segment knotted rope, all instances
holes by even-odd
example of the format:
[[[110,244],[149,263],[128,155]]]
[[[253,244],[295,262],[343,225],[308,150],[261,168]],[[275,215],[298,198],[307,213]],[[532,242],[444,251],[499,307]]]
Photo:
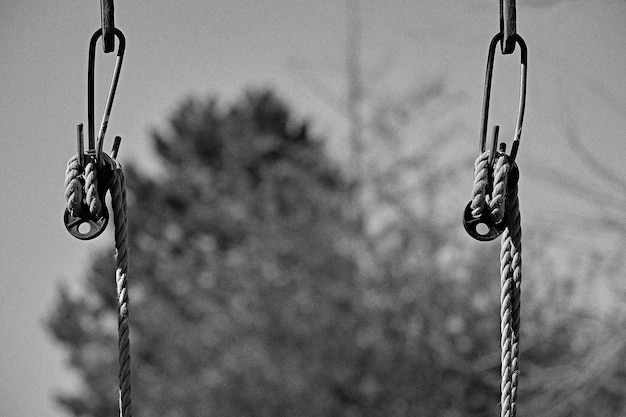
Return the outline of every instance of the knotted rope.
[[[102,152],[101,158],[105,158],[106,162],[114,167],[113,172],[113,180],[109,190],[111,195],[115,230],[117,302],[118,322],[119,375],[119,416],[124,417],[132,417],[131,408],[131,386],[128,293],[127,286],[128,256],[128,232],[127,227],[125,178],[120,164]],[[69,160],[66,171],[65,186],[65,192],[68,210],[74,215],[85,205],[89,207],[89,212],[94,215],[99,215],[104,204],[100,199],[97,184],[98,175],[96,163],[90,161],[84,171],[77,156],[75,156]]]
[[[490,211],[490,216],[494,223],[498,223],[503,219],[507,177],[510,167],[508,163],[506,155],[501,155],[497,160],[493,175],[493,180],[491,181],[488,162],[491,151],[485,151],[475,160],[474,177],[474,183],[471,206],[473,216],[477,218],[483,214],[483,210],[487,207]],[[492,182],[494,183],[492,193],[488,188]]]
[[[473,217],[480,217],[487,208],[493,223],[505,221],[506,226],[501,238],[500,264],[501,284],[500,308],[501,329],[501,417],[515,417],[518,385],[519,363],[519,343],[521,292],[521,219],[519,208],[517,180],[509,181],[509,174],[512,168],[507,155],[500,152],[491,174],[488,162],[490,151],[480,154],[475,163],[474,178],[471,206]],[[493,190],[489,190],[491,183]]]
[[[86,202],[89,208],[90,213],[95,216],[101,216],[102,204],[98,195],[98,184],[97,171],[95,162],[91,161],[85,166],[85,178],[86,198]]]
[[[83,200],[92,216],[99,217],[102,213],[102,203],[98,191],[98,182],[96,165],[94,161],[89,161],[84,168],[81,164],[78,157],[74,156],[68,162],[66,170],[65,187],[65,195],[68,202],[68,209],[72,215],[78,216],[82,206]]]
[[[78,157],[74,156],[68,161],[65,178],[65,195],[67,202],[67,208],[73,216],[77,214],[83,200],[83,190],[85,182],[83,178],[83,168],[80,164]]]

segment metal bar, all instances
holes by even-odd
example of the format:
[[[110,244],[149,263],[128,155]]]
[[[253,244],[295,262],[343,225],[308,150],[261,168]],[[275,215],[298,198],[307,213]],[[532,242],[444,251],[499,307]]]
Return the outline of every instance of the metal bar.
[[[515,0],[500,0],[500,31],[503,35],[503,40],[501,46],[501,50],[503,54],[511,54],[515,51],[516,37],[516,7]]]
[[[114,140],[114,141],[111,153],[111,157],[115,160],[117,159],[117,156],[121,142],[121,138],[120,136],[116,136]]]
[[[77,154],[79,165],[84,168],[84,145],[83,128],[83,124],[78,122],[77,127]]]
[[[101,0],[101,15],[103,40],[102,41],[104,53],[108,53],[114,51],[115,47],[115,35],[114,12],[114,7],[113,0]]]
[[[499,131],[499,125],[494,125],[492,129],[492,141],[490,149],[490,154],[488,160],[488,164],[490,167],[492,166],[496,156],[497,150]]]

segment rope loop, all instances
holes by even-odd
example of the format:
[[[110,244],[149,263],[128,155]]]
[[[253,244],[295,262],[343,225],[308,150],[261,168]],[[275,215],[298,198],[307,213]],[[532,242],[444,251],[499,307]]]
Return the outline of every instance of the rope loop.
[[[65,177],[65,195],[67,202],[67,208],[74,217],[79,214],[83,197],[84,180],[82,175],[84,170],[77,156],[75,156],[68,160]]]
[[[86,204],[88,205],[90,214],[96,217],[102,217],[102,202],[99,194],[98,185],[98,174],[95,160],[90,160],[85,169]]]
[[[105,204],[105,198],[113,182],[115,173],[113,160],[103,152],[100,165],[96,161],[94,155],[89,154],[72,157],[68,162],[65,180],[65,193],[67,204],[64,216],[64,222],[67,229],[74,237],[83,240],[93,239],[101,234],[108,224],[109,214]],[[85,167],[81,164],[80,160],[86,160]]]
[[[485,241],[492,240],[502,234],[506,226],[505,218],[506,214],[506,194],[508,188],[515,185],[518,175],[510,175],[512,165],[509,161],[509,157],[503,152],[497,152],[492,149],[481,153],[476,159],[474,167],[474,183],[472,191],[472,197],[465,210],[463,224],[469,235],[478,240]],[[491,159],[495,159],[495,163],[490,163]]]
[[[501,153],[497,156],[495,165],[492,169],[486,162],[490,155],[490,150],[480,155],[475,162],[473,194],[471,203],[472,215],[476,218],[480,218],[483,214],[483,212],[488,211],[490,219],[496,224],[501,223],[504,217],[508,174],[510,169],[507,155]]]

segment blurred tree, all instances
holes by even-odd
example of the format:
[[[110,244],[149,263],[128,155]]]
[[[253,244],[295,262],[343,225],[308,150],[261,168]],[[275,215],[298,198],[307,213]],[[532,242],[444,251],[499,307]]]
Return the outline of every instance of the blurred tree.
[[[335,407],[332,380],[340,384],[351,364],[332,354],[351,340],[355,331],[354,300],[357,296],[355,267],[343,247],[351,232],[342,210],[347,185],[322,152],[322,144],[309,136],[305,124],[293,121],[286,107],[269,91],[250,93],[226,112],[214,101],[188,100],[172,117],[168,133],[155,134],[155,145],[164,169],[159,179],[128,169],[131,241],[133,264],[131,272],[132,346],[137,416],[222,415],[323,415]],[[56,337],[70,348],[72,365],[80,371],[86,386],[79,394],[62,398],[62,404],[75,415],[115,416],[114,386],[115,338],[109,259],[101,255],[88,276],[84,295],[72,296],[63,287],[50,326]]]
[[[420,342],[430,344],[429,354],[438,365],[429,370],[448,375],[440,380],[437,392],[449,395],[448,401],[423,415],[497,415],[493,399],[499,390],[499,363],[497,319],[498,279],[495,269],[497,249],[492,247],[488,258],[482,250],[462,244],[466,237],[459,236],[458,212],[450,208],[464,206],[455,196],[466,194],[468,187],[461,184],[470,172],[459,173],[459,167],[472,167],[466,152],[467,132],[459,134],[455,116],[449,117],[463,97],[447,89],[442,79],[427,80],[401,92],[379,94],[371,76],[367,82],[361,75],[368,73],[361,62],[362,39],[359,0],[346,0],[347,16],[345,116],[349,126],[352,164],[360,168],[355,188],[362,202],[362,215],[369,241],[385,254],[377,258],[377,265],[390,275],[389,282],[412,282],[400,291],[406,296],[413,290],[423,294],[416,316],[436,325],[419,334]],[[623,180],[585,148],[577,133],[575,122],[570,116],[564,126],[571,147],[585,166],[583,181],[549,169],[549,164],[532,167],[529,173],[541,177],[541,184],[557,185],[556,189],[571,192],[578,207],[581,202],[596,207],[594,217],[572,222],[585,247],[582,251],[570,242],[563,243],[556,237],[567,228],[561,217],[539,227],[525,228],[525,241],[532,240],[525,250],[526,265],[522,296],[522,372],[519,411],[534,416],[616,416],[626,414],[626,331],[626,312],[622,304],[626,294],[619,279],[624,273],[623,243],[609,246],[604,253],[589,249],[589,235],[603,233],[605,240],[613,241],[609,228],[624,241],[625,226],[621,216],[626,187]],[[608,281],[610,295],[600,308],[585,296]],[[623,107],[621,102],[603,92],[613,111]],[[597,214],[597,201],[606,201],[601,212]],[[381,69],[374,68],[373,73],[380,82]],[[387,57],[379,63],[384,65],[391,60]]]
[[[365,164],[369,180],[346,180],[325,154],[322,142],[310,136],[305,123],[294,120],[285,104],[268,91],[249,92],[226,110],[215,100],[188,100],[176,111],[165,130],[154,134],[154,144],[163,169],[158,175],[147,175],[130,166],[127,170],[132,258],[130,269],[131,333],[134,414],[138,416],[328,417],[375,416],[496,416],[499,393],[499,288],[495,245],[473,245],[458,227],[457,208],[449,211],[450,191],[459,185],[459,173],[446,162],[430,156],[445,153],[443,137],[449,132],[421,137],[419,155],[400,146],[401,117],[417,103],[423,118],[432,119],[423,107],[441,97],[443,85],[437,84],[420,93],[411,92],[404,102],[381,106],[368,134],[385,136],[397,156],[379,153],[378,164]],[[117,366],[114,273],[109,251],[95,257],[81,291],[74,293],[61,286],[49,327],[56,338],[67,347],[71,363],[84,383],[77,392],[61,396],[58,401],[74,416],[107,417],[117,416],[116,371]],[[565,396],[566,389],[547,368],[573,373],[577,362],[593,349],[582,341],[577,322],[584,314],[568,317],[567,292],[556,301],[523,305],[524,368],[523,390],[546,406]],[[613,343],[610,358],[601,364],[610,376],[595,389],[592,381],[580,377],[578,388],[588,393],[588,416],[619,415],[625,408],[615,382],[624,383],[624,361],[614,369],[605,368],[625,354]],[[569,403],[553,412],[539,406],[532,415],[573,416]]]

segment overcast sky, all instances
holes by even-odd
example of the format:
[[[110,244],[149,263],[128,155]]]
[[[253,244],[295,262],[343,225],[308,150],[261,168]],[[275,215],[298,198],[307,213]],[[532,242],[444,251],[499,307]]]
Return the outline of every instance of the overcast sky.
[[[63,0],[48,2],[29,0],[0,0],[0,262],[1,268],[0,311],[0,414],[6,416],[61,417],[52,400],[53,393],[72,386],[73,378],[65,365],[66,356],[45,332],[42,323],[51,308],[58,283],[76,283],[95,248],[114,245],[110,233],[90,242],[77,241],[66,232],[61,219],[64,208],[64,172],[67,160],[75,153],[75,123],[86,122],[86,69],[89,38],[100,25],[99,1]],[[342,148],[341,119],[313,80],[317,79],[339,97],[346,91],[342,72],[346,45],[345,4],[337,0],[179,1],[135,0],[115,3],[115,23],[127,36],[127,49],[105,148],[108,152],[113,135],[123,136],[120,158],[151,166],[148,142],[151,129],[161,126],[179,101],[187,95],[218,94],[228,102],[247,86],[274,86],[302,117],[311,118],[317,131],[330,137],[329,147]],[[623,159],[626,152],[626,1],[548,1],[518,1],[517,30],[527,41],[529,52],[529,86],[526,119],[518,160],[521,169],[543,163],[578,179],[578,163],[567,149],[563,124],[569,119],[593,154],[621,175],[626,174]],[[388,61],[384,80],[378,85],[377,94],[384,94],[385,87],[395,92],[440,76],[450,88],[466,97],[455,116],[468,127],[466,150],[476,151],[485,62],[489,41],[498,30],[498,0],[362,1],[363,62],[366,69]],[[521,204],[539,204],[555,197],[533,177],[520,185]],[[98,48],[99,110],[113,59]],[[518,57],[497,56],[500,73],[516,87]],[[495,116],[506,103],[496,100],[492,106]],[[557,213],[563,207],[557,202],[549,207]]]

